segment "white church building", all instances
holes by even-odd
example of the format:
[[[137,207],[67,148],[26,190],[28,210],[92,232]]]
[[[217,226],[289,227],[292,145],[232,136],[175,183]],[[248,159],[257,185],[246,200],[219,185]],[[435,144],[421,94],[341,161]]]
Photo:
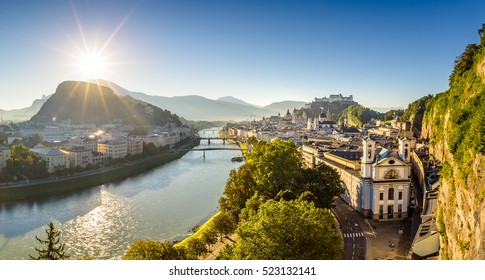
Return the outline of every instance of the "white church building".
[[[360,160],[350,159],[335,152],[326,152],[323,157],[316,157],[312,159],[316,164],[323,163],[333,167],[340,175],[345,193],[341,196],[346,202],[366,217],[381,221],[386,220],[395,220],[407,218],[411,192],[410,189],[410,147],[410,139],[407,138],[399,139],[399,147],[397,153],[385,148],[376,146],[376,142],[368,137],[363,139],[362,156]],[[304,155],[307,160],[309,160],[309,155]]]

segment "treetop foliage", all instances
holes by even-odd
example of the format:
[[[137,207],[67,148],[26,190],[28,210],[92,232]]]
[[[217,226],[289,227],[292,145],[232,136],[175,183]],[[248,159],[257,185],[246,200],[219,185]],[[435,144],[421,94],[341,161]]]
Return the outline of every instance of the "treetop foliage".
[[[350,105],[347,109],[346,114],[347,112],[347,118],[352,120],[357,123],[357,125],[361,127],[363,124],[367,123],[373,119],[382,119],[383,115],[383,114],[373,110],[365,107],[361,105]]]
[[[60,242],[60,230],[56,229],[52,221],[48,223],[48,227],[45,231],[47,235],[47,239],[42,239],[36,236],[36,240],[42,245],[47,247],[38,249],[40,248],[34,247],[38,254],[38,256],[34,257],[30,255],[31,260],[62,260],[67,259],[70,257],[64,252],[65,248],[65,244]]]
[[[122,258],[124,260],[182,260],[187,259],[186,252],[184,248],[175,248],[170,242],[166,241],[162,243],[157,241],[149,240],[138,240],[133,243],[125,254]]]
[[[45,163],[42,158],[32,151],[26,147],[22,145],[16,145],[11,148],[11,155],[7,160],[7,164],[6,168],[1,171],[0,176],[0,180],[5,181],[12,181],[30,179],[38,179],[47,177],[47,167]]]
[[[329,210],[315,207],[313,203],[298,199],[290,201],[279,200],[281,201],[269,200],[261,205],[258,212],[252,212],[247,221],[242,222],[237,229],[238,240],[235,244],[225,249],[220,258],[231,259],[276,260],[321,259],[338,259],[343,256],[342,239],[333,229],[334,222]]]
[[[269,199],[282,198],[288,200],[299,197],[303,192],[311,192],[316,198],[316,207],[330,208],[332,199],[343,192],[339,175],[330,167],[322,165],[314,169],[305,167],[302,160],[302,155],[295,143],[291,141],[276,140],[271,142],[259,141],[253,148],[246,158],[246,163],[240,166],[238,170],[232,170],[229,175],[223,195],[219,201],[222,210],[228,213],[237,221],[242,210],[247,207],[247,202],[252,201],[250,205],[256,205]]]

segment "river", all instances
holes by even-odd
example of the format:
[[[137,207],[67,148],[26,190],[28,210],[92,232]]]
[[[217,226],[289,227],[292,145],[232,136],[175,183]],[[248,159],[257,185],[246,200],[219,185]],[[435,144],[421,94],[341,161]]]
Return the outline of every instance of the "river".
[[[241,151],[206,151],[204,159],[202,151],[191,151],[179,159],[142,174],[116,182],[101,185],[59,196],[22,202],[0,204],[0,260],[29,259],[29,254],[36,256],[35,247],[41,247],[34,237],[46,238],[45,227],[52,220],[61,231],[61,241],[66,244],[67,253],[74,259],[88,256],[97,259],[119,259],[134,241],[141,239],[164,240],[180,240],[190,235],[193,227],[203,222],[217,211],[219,197],[221,196],[230,170],[238,167],[241,163],[231,162],[231,156],[241,156]],[[224,144],[219,140],[211,140],[211,147],[223,147],[238,148],[233,144]],[[218,137],[217,128],[200,131],[201,136]],[[201,144],[195,148],[208,148],[207,140],[201,140]]]

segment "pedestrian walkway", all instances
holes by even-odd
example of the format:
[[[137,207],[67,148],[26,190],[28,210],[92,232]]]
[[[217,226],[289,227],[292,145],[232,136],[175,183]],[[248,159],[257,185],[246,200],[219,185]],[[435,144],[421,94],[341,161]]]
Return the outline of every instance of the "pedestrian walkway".
[[[410,233],[409,222],[405,220],[403,221],[383,221],[379,222],[368,219],[364,219],[366,239],[367,248],[366,257],[367,260],[387,260],[391,259],[402,260],[407,259],[408,254],[410,247]]]
[[[361,237],[365,237],[364,233],[362,232],[358,232],[360,233],[349,233],[343,234],[344,238],[352,238]]]
[[[211,246],[211,252],[210,252],[202,259],[209,260],[215,260],[219,252],[226,244],[230,244],[235,242],[236,235],[234,234],[230,236],[232,237],[224,237],[222,241],[221,242],[219,238],[218,240],[215,244]]]

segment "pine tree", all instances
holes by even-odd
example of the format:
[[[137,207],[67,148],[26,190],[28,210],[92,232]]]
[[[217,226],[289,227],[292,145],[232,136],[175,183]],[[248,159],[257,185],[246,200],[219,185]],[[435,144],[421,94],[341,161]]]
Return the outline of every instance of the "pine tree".
[[[47,239],[41,239],[36,236],[37,241],[42,245],[47,245],[47,249],[40,249],[36,247],[35,248],[39,256],[35,257],[29,255],[32,260],[61,260],[68,259],[70,255],[66,255],[64,251],[65,247],[65,243],[60,243],[60,231],[54,227],[52,220],[48,225],[48,228],[45,230],[47,234]]]

